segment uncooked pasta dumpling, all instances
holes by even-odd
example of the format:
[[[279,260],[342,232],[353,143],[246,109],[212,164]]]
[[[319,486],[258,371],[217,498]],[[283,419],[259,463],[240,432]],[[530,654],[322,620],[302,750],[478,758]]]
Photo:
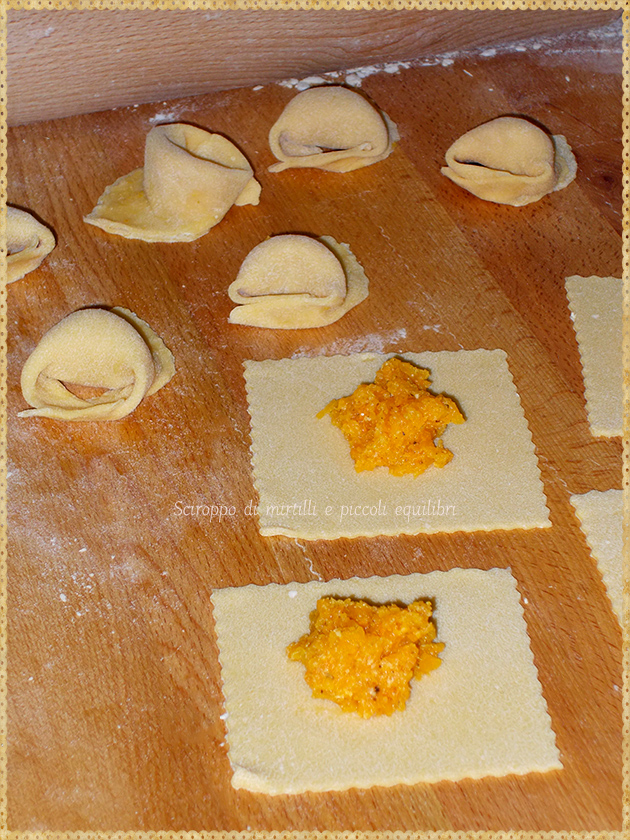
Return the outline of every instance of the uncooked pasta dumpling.
[[[7,206],[7,240],[6,244],[7,250],[6,264],[7,268],[7,284],[23,278],[27,274],[37,268],[43,260],[55,247],[55,238],[51,230],[41,223],[28,212],[11,206]]]
[[[393,144],[399,137],[396,127],[390,119],[376,108],[361,94],[341,86],[328,85],[303,91],[290,101],[270,131],[269,140],[271,151],[280,162],[269,167],[269,171],[277,172],[290,168],[316,168],[330,171],[345,172],[381,161],[391,153]]]
[[[232,205],[258,204],[261,190],[248,161],[232,142],[224,137],[184,123],[155,126],[146,137],[144,166],[119,179],[105,190],[94,209],[84,220],[107,231],[127,238],[155,242],[194,241],[221,221]]]
[[[82,309],[68,315],[44,335],[24,365],[21,377],[21,387],[24,398],[33,408],[20,412],[19,417],[38,416],[61,420],[113,420],[121,418],[133,411],[145,396],[153,394],[169,381],[175,373],[173,356],[149,325],[127,309],[115,307],[110,310],[97,308]],[[81,398],[70,391],[65,384],[98,389],[103,392],[88,398]]]
[[[294,234],[273,236],[257,245],[246,257],[235,280],[228,289],[229,298],[239,304],[229,315],[230,323],[279,329],[297,329],[323,326],[334,322],[368,296],[368,280],[363,269],[347,246],[327,236],[319,238]]]
[[[552,136],[528,120],[515,117],[500,117],[473,129],[459,138],[446,152],[447,166],[440,171],[457,184],[480,198],[497,203],[520,206],[534,202],[551,192],[564,188],[575,178],[577,167],[574,155],[563,135]]]

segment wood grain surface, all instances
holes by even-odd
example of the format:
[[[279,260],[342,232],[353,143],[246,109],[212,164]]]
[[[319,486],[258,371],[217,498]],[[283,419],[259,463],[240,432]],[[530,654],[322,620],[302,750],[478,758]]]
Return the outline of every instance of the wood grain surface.
[[[13,125],[236,87],[264,83],[379,62],[402,60],[479,47],[486,48],[524,38],[584,33],[620,18],[617,9],[581,10],[423,10],[218,10],[172,11],[111,9],[104,11],[62,10],[11,10],[8,14],[8,120]]]
[[[55,229],[59,246],[38,270],[8,289],[9,473],[9,825],[11,829],[366,830],[470,829],[589,830],[621,829],[621,632],[569,501],[570,494],[621,487],[621,440],[593,438],[587,424],[580,361],[563,285],[568,274],[621,274],[621,72],[618,52],[599,64],[599,51],[547,53],[545,48],[369,76],[362,87],[399,125],[401,140],[388,161],[345,175],[298,169],[271,176],[267,132],[294,91],[275,84],[13,128],[9,136],[9,202],[30,208]],[[209,595],[213,587],[478,567],[511,567],[519,585],[534,656],[565,769],[557,772],[325,794],[269,797],[232,789],[222,714],[221,682]],[[243,360],[374,349],[389,352],[462,348],[504,348],[534,440],[551,513],[552,529],[300,543],[285,537],[262,538],[244,508],[255,497],[249,458],[249,421],[242,372]],[[81,222],[106,186],[141,163],[146,132],[158,121],[185,120],[228,135],[246,152],[263,187],[260,206],[233,208],[220,225],[195,243],[150,245],[114,237]],[[24,404],[19,387],[20,369],[45,330],[79,307],[96,304],[128,306],[153,326],[176,356],[177,375],[122,422],[82,424],[15,417]],[[267,236],[284,232],[327,234],[350,244],[370,278],[370,297],[338,322],[320,330],[275,332],[229,325],[227,288],[249,250]],[[439,174],[445,149],[466,129],[506,112],[526,114],[567,137],[579,161],[578,179],[566,189],[520,210],[481,202]],[[234,506],[235,513],[219,522],[206,516],[176,516],[176,502]]]

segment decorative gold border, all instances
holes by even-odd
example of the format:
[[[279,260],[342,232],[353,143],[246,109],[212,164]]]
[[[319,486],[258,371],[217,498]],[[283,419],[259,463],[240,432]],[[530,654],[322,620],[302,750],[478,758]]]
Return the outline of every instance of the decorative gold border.
[[[12,10],[111,10],[115,9],[132,10],[327,10],[533,10],[624,10],[624,17],[628,14],[628,0],[2,0],[5,7]]]
[[[6,828],[8,819],[7,808],[7,778],[6,755],[7,725],[7,547],[7,498],[6,494],[7,452],[7,413],[6,352],[0,352],[0,640],[0,828]],[[6,120],[7,110],[6,44],[7,36],[7,10],[2,2],[0,8],[0,241],[2,253],[6,253],[7,158],[6,154],[7,132]],[[0,278],[0,348],[6,349],[7,339],[6,264],[3,260]]]
[[[208,831],[200,832],[174,831],[126,832],[122,831],[58,832],[47,831],[27,832],[0,832],[3,840],[627,840],[627,831],[619,832],[595,831],[591,832],[567,831],[536,832],[532,831],[450,831],[419,832],[407,831],[342,832],[330,831],[248,831],[236,832]]]
[[[624,743],[623,798],[623,831],[563,832],[490,831],[476,832],[434,831],[430,832],[396,831],[371,832],[211,831],[207,832],[165,831],[16,832],[8,830],[7,788],[7,528],[6,481],[7,456],[6,447],[7,412],[6,353],[7,331],[6,264],[2,266],[0,278],[0,364],[0,767],[0,840],[159,840],[417,840],[570,840],[625,840],[630,837],[630,690],[629,686],[630,668],[630,582],[629,578],[630,518],[628,511],[628,494],[630,490],[630,270],[629,232],[630,167],[630,0],[0,0],[0,242],[6,254],[7,136],[7,10],[14,10],[291,10],[534,10],[623,10],[623,126],[624,130],[623,179],[624,216],[623,221],[624,332],[624,406],[623,487],[625,494],[624,519],[623,725]]]
[[[624,583],[623,602],[622,640],[624,681],[623,688],[623,827],[626,834],[630,831],[630,690],[629,682],[630,674],[630,574],[630,561],[628,555],[630,540],[629,494],[630,484],[630,277],[629,220],[628,211],[630,194],[630,4],[625,4],[623,16],[623,74],[622,85],[623,119],[623,229],[622,233],[624,294],[623,305],[624,321],[623,344],[624,376],[623,471],[622,487],[624,494],[623,548],[623,579]]]

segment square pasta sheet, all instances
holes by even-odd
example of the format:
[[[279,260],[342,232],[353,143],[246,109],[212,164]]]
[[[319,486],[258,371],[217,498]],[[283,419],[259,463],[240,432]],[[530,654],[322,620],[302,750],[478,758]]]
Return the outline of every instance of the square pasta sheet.
[[[622,622],[623,600],[623,491],[614,489],[603,492],[594,490],[582,495],[572,495],[570,500],[577,514],[584,535],[601,574],[614,611],[620,623]]]
[[[588,277],[572,276],[565,279],[566,288],[582,364],[587,414],[592,433],[596,436],[614,436],[622,434],[623,412],[622,300],[623,294],[622,279],[612,277]]]
[[[212,595],[224,691],[228,747],[234,787],[271,794],[337,790],[517,774],[558,769],[562,766],[532,656],[516,583],[509,569],[475,570],[456,569],[446,572],[300,584],[255,586],[215,590]],[[366,720],[342,711],[334,702],[312,697],[301,663],[288,660],[285,647],[309,631],[309,615],[323,595],[364,598],[380,604],[395,601],[409,603],[419,598],[433,598],[438,641],[445,642],[441,667],[413,683],[405,711]]]
[[[245,362],[245,375],[251,418],[252,458],[255,486],[259,495],[258,515],[261,535],[284,535],[309,539],[521,528],[548,527],[550,522],[533,443],[503,350],[409,353],[401,356],[431,371],[432,391],[453,397],[467,418],[463,425],[450,425],[443,436],[444,445],[454,453],[453,460],[442,469],[431,468],[419,476],[391,476],[386,468],[356,473],[347,441],[327,416],[318,420],[316,414],[332,399],[351,394],[361,382],[370,381],[390,355],[367,354]]]

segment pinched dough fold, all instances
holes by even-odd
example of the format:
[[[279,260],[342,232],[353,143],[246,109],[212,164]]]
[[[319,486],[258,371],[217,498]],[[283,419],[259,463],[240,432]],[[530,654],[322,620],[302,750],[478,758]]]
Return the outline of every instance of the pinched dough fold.
[[[394,143],[399,137],[396,127],[390,119],[376,108],[361,94],[342,86],[328,85],[303,91],[290,101],[270,131],[269,140],[271,151],[280,162],[269,167],[269,172],[279,172],[289,168],[316,168],[329,171],[346,172],[381,161],[391,153]]]
[[[368,296],[368,280],[363,269],[347,246],[326,235],[318,239],[303,235],[287,234],[269,238],[254,248],[245,259],[235,280],[228,289],[229,298],[239,305],[230,313],[229,322],[252,326],[280,329],[297,329],[323,326],[334,322]]]
[[[500,117],[468,131],[453,143],[446,153],[446,166],[441,169],[442,174],[479,198],[497,203],[520,206],[534,202],[551,192],[564,188],[576,177],[577,165],[566,139],[560,135],[553,137],[530,121],[515,117]]]
[[[175,372],[173,356],[151,327],[127,309],[115,307],[110,310],[97,308],[79,310],[68,315],[46,333],[24,365],[21,377],[21,387],[24,398],[33,408],[20,412],[18,416],[39,416],[63,420],[114,420],[125,416],[135,409],[144,396],[154,393],[171,379]],[[86,399],[80,398],[65,387],[64,383],[103,389],[105,393]]]
[[[27,212],[12,206],[7,206],[7,240],[6,244],[7,252],[6,264],[7,268],[7,284],[20,279],[38,267],[46,256],[54,249],[56,242],[52,231]]]
[[[184,123],[155,126],[146,137],[144,166],[120,178],[105,190],[94,209],[84,220],[109,232],[128,238],[154,242],[194,241],[221,221],[232,205],[258,204],[261,189],[248,161],[232,142],[224,137]]]

